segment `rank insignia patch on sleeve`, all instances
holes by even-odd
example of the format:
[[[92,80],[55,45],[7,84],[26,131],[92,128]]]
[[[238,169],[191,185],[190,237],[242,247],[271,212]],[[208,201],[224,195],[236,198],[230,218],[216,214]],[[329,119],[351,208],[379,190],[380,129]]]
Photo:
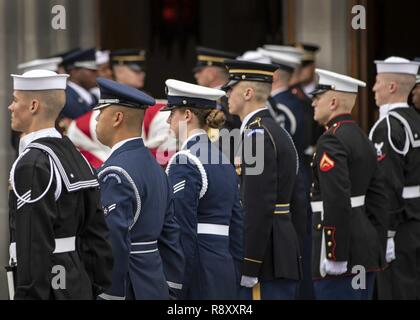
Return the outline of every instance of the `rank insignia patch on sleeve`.
[[[375,143],[374,145],[377,152],[377,161],[381,162],[382,161],[386,158],[386,156],[383,152],[382,150],[384,146],[384,145],[383,141],[382,143]]]
[[[331,170],[335,167],[335,162],[326,154],[328,153],[324,153],[321,159],[320,164],[320,170],[324,172],[327,172]]]

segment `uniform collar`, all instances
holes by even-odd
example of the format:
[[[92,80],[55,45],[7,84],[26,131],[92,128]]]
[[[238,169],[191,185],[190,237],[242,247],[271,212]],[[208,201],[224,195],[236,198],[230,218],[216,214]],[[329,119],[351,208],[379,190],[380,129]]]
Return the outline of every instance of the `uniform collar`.
[[[191,144],[194,144],[202,139],[203,138],[198,139],[196,138],[203,136],[204,134],[207,138],[207,134],[205,131],[201,130],[197,133],[190,136],[182,145],[181,150],[187,150],[190,146],[191,148]]]
[[[47,129],[42,129],[35,132],[30,133],[24,136],[20,139],[19,146],[19,154],[21,154],[26,148],[29,144],[36,140],[43,138],[62,138],[62,135],[54,128],[45,128]]]
[[[142,141],[142,138],[140,137],[134,137],[136,138],[131,138],[123,140],[119,142],[112,147],[111,152],[109,156],[110,158],[112,154],[113,154],[124,145],[129,142],[138,140],[141,141]]]
[[[286,87],[282,87],[284,88],[280,88],[275,90],[271,92],[271,97],[274,97],[281,93],[285,92],[289,89]]]
[[[409,105],[405,102],[400,102],[402,103],[397,103],[387,104],[380,106],[380,117],[381,119],[388,115],[389,112],[395,109],[400,108],[409,108]]]
[[[68,81],[68,86],[72,88],[86,103],[90,105],[94,104],[94,100],[92,94],[82,87],[75,83],[71,81]]]
[[[335,116],[334,118],[330,120],[326,126],[327,131],[328,130],[333,127],[337,125],[338,123],[346,121],[347,122],[349,121],[354,122],[354,121],[351,114],[347,113],[348,114],[343,114]]]
[[[264,110],[268,110],[267,106],[262,108],[258,109],[248,114],[244,119],[241,126],[240,130],[241,134],[243,134],[245,130],[246,127],[252,118],[258,113]]]

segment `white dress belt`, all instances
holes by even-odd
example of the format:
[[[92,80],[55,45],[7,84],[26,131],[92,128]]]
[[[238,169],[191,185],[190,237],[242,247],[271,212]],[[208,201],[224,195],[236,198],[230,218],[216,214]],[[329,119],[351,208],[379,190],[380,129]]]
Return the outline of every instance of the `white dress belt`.
[[[359,196],[357,197],[352,197],[351,200],[351,204],[352,208],[356,208],[361,207],[365,205],[366,196]],[[323,212],[324,210],[323,205],[323,201],[319,201],[315,202],[311,202],[311,205],[313,213]]]
[[[403,199],[413,199],[420,198],[420,185],[416,186],[406,187],[403,188],[403,193],[402,195]]]
[[[225,225],[212,224],[208,224],[198,223],[197,226],[197,234],[220,235],[218,236],[229,236],[229,226]]]
[[[67,238],[61,238],[55,239],[55,249],[53,253],[54,254],[64,253],[69,252],[74,252],[76,249],[76,237],[69,237]],[[10,260],[12,262],[17,263],[16,244],[14,241],[13,243],[11,243],[9,248]]]

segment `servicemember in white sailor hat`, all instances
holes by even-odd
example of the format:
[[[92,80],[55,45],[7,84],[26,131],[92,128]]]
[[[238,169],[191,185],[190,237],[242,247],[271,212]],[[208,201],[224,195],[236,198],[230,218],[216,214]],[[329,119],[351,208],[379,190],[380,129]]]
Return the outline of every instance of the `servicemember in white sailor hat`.
[[[179,151],[170,160],[166,170],[173,188],[175,215],[181,227],[181,239],[186,259],[186,267],[183,292],[183,299],[209,299],[214,300],[237,299],[242,253],[243,212],[239,199],[238,181],[234,168],[229,161],[210,140],[206,132],[209,127],[218,128],[224,123],[224,112],[217,109],[217,100],[224,96],[226,92],[174,80],[167,80],[168,106],[164,109],[172,111],[168,119],[172,133],[182,145]]]
[[[370,132],[370,138],[377,149],[377,156],[380,167],[386,172],[385,192],[388,197],[388,204],[387,211],[390,216],[388,239],[387,260],[390,264],[388,270],[378,278],[378,298],[383,299],[413,299],[420,298],[420,292],[416,286],[416,279],[420,279],[420,133],[420,114],[414,109],[409,107],[407,102],[410,93],[415,85],[420,63],[397,57],[392,57],[382,61],[375,61],[377,68],[377,78],[373,89],[377,106],[379,107],[380,115],[379,119]]]
[[[258,50],[252,50],[244,53],[241,56],[237,57],[237,60],[244,61],[260,63],[263,63],[270,64],[271,62],[270,58],[269,58],[264,55]]]
[[[307,94],[312,91],[316,85],[311,83],[316,79],[314,60],[314,55],[309,53],[301,46],[297,47],[273,45],[264,45],[265,52],[272,55],[272,63],[280,65],[280,69],[276,73],[273,80],[273,89],[272,96],[269,100],[270,104],[276,109],[280,109],[278,119],[285,118],[284,125],[285,129],[291,134],[298,149],[300,158],[307,171],[310,171],[310,165],[315,149],[316,142],[323,133],[323,128],[313,119],[314,114],[311,97]],[[308,81],[302,82],[302,69],[305,69],[306,77],[313,72],[313,74]],[[314,46],[310,46],[311,50],[317,48]],[[299,107],[297,100],[301,103]]]
[[[57,72],[59,64],[64,60],[60,57],[55,57],[53,58],[32,60],[18,65],[18,69],[23,71],[21,72],[25,73],[34,70],[47,70]]]
[[[271,97],[268,105],[269,109],[277,123],[289,132],[293,139],[299,153],[299,157],[302,158],[305,150],[304,141],[305,136],[304,129],[304,118],[305,106],[291,91],[289,87],[290,80],[296,69],[300,68],[301,62],[299,57],[293,53],[286,53],[266,50],[260,48],[259,52],[270,59],[270,62],[278,67],[273,77],[273,83]]]
[[[107,239],[108,231],[100,205],[99,184],[90,166],[70,141],[55,129],[55,122],[65,103],[65,92],[68,75],[59,75],[49,70],[34,70],[21,75],[12,75],[14,82],[13,100],[10,106],[12,129],[23,133],[19,149],[19,156],[13,165],[10,174],[9,212],[10,216],[10,267],[14,268],[15,283],[9,281],[9,291],[11,299],[93,299],[110,286],[113,259],[110,245]],[[58,283],[51,279],[58,272],[62,272],[62,280]]]
[[[387,213],[385,209],[386,198],[383,192],[383,179],[376,160],[376,152],[367,136],[353,119],[351,113],[355,105],[359,89],[367,85],[363,82],[347,76],[324,70],[316,69],[320,81],[312,93],[314,97],[313,104],[316,121],[327,128],[318,141],[316,153],[313,160],[313,181],[311,193],[311,203],[313,214],[313,262],[312,266],[316,299],[324,300],[331,299],[358,300],[367,300],[372,299],[376,272],[385,267],[385,254]],[[366,275],[366,286],[362,288],[354,287],[352,273],[355,267],[362,267]]]
[[[47,70],[57,72],[59,67],[59,65],[62,61],[62,57],[53,57],[55,58],[42,59],[38,59],[22,63],[18,65],[18,70],[24,73],[34,70]],[[14,150],[18,153],[18,147],[21,133],[12,130],[11,135],[11,143]]]

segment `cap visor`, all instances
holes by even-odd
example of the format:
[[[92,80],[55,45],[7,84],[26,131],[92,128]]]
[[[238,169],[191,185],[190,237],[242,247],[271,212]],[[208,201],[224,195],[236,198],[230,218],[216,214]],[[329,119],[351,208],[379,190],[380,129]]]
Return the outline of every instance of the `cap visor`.
[[[128,68],[129,67],[132,70],[136,72],[145,72],[145,69],[140,66],[141,65],[135,64],[126,64]]]
[[[321,89],[315,89],[314,91],[310,92],[309,93],[310,96],[314,97],[318,95],[320,95],[328,91],[329,90]]]
[[[110,106],[112,104],[99,104],[92,109],[94,110],[99,110]]]
[[[174,106],[166,105],[165,107],[160,110],[160,112],[166,111],[170,111],[176,108],[176,106]]]
[[[238,83],[239,83],[239,80],[230,80],[229,82],[224,85],[221,89],[224,91],[228,91],[230,89]]]

